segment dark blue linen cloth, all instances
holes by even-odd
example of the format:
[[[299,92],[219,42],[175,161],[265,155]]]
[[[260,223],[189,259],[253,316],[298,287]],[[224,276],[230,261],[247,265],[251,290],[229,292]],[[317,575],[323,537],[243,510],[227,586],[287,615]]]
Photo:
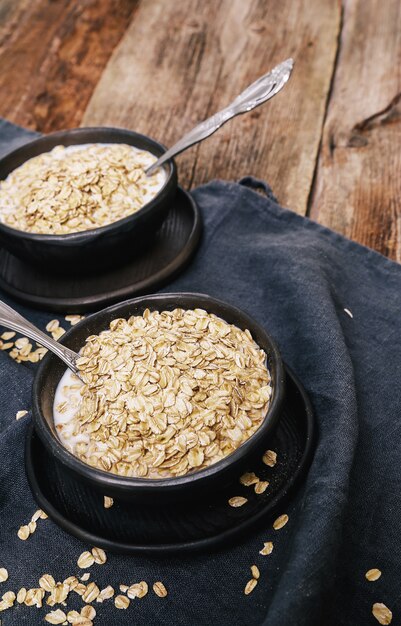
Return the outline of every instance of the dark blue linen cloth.
[[[302,380],[312,399],[319,425],[319,438],[313,463],[304,486],[282,512],[289,514],[289,522],[280,532],[272,529],[271,521],[237,545],[214,553],[168,557],[126,557],[109,554],[107,564],[89,569],[99,587],[137,582],[163,580],[170,594],[163,600],[150,593],[144,599],[132,601],[127,611],[117,610],[111,600],[97,605],[95,624],[110,626],[170,624],[188,626],[216,624],[220,626],[373,625],[372,603],[383,602],[393,611],[393,624],[401,624],[400,562],[401,552],[401,385],[401,266],[279,206],[268,189],[266,198],[248,187],[256,182],[247,178],[243,184],[214,181],[192,192],[203,214],[205,232],[199,252],[187,271],[164,290],[200,291],[222,298],[248,311],[276,337],[284,358]],[[30,408],[32,379],[37,365],[16,364],[3,350],[0,354],[0,512],[0,567],[6,567],[11,577],[0,585],[0,597],[5,591],[37,586],[38,577],[50,572],[58,581],[78,572],[77,557],[89,547],[65,533],[49,520],[39,520],[36,532],[24,543],[16,536],[20,525],[28,522],[36,508],[24,472],[24,436],[31,414],[16,422],[15,413]],[[17,605],[1,614],[2,626],[40,625],[47,610]],[[0,123],[1,155],[30,139],[33,135],[4,121]],[[54,315],[14,306],[42,328]],[[243,592],[253,563],[262,573],[256,589],[247,597]],[[383,574],[377,582],[367,582],[365,571],[378,567]],[[265,540],[275,543],[271,556],[259,554]],[[83,605],[77,595],[71,593],[67,610]]]

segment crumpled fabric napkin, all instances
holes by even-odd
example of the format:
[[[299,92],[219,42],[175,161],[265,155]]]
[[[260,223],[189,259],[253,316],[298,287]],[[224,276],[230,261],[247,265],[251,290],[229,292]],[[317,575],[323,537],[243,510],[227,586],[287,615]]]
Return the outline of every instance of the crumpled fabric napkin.
[[[211,624],[236,626],[265,624],[271,626],[321,625],[352,626],[375,624],[371,605],[380,601],[393,611],[393,624],[401,624],[400,573],[401,537],[401,384],[401,266],[279,206],[267,186],[249,177],[240,184],[215,180],[193,191],[205,223],[202,245],[189,268],[163,291],[198,291],[217,296],[250,312],[276,339],[286,362],[293,368],[310,394],[318,420],[319,437],[313,462],[304,485],[285,508],[290,522],[278,532],[267,519],[264,527],[230,548],[201,555],[175,555],[171,557],[126,557],[109,554],[107,563],[87,570],[100,587],[162,580],[170,593],[163,600],[151,592],[144,599],[132,601],[128,610],[117,610],[111,600],[96,604],[95,624],[111,626],[170,624],[188,626]],[[39,576],[50,572],[58,581],[78,572],[77,557],[89,547],[64,532],[49,520],[39,520],[36,532],[25,543],[16,536],[19,526],[28,522],[36,508],[24,472],[24,436],[31,414],[16,422],[16,411],[31,407],[31,384],[37,365],[16,364],[5,351],[0,351],[0,566],[8,569],[10,578],[0,585],[0,597],[5,591],[36,586]],[[17,605],[0,614],[3,626],[40,625],[50,607],[39,609]],[[1,120],[0,125],[0,154],[4,154],[35,135]],[[12,302],[4,293],[0,295],[42,328],[55,315],[30,310]],[[262,572],[258,585],[249,596],[243,594],[254,562]],[[375,583],[365,580],[365,571],[378,567],[383,574]],[[262,556],[258,553],[266,540],[275,543],[272,555]],[[79,597],[72,593],[68,601],[68,610],[83,606]],[[249,187],[265,189],[265,197]]]

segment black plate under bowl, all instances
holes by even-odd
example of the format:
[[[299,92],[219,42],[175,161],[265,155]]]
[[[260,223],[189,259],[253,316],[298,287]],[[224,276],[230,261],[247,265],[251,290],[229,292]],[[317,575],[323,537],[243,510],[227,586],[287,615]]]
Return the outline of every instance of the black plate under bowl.
[[[195,252],[199,243],[202,228],[200,212],[192,197],[179,187],[173,204],[162,226],[146,250],[126,264],[115,269],[85,276],[75,273],[70,276],[57,276],[27,264],[4,249],[0,249],[0,287],[14,298],[33,307],[64,313],[82,313],[109,305],[115,302],[156,290],[169,281],[185,268]]]
[[[272,518],[306,473],[311,460],[315,442],[316,428],[311,404],[300,382],[287,368],[287,386],[286,397],[278,425],[273,435],[267,438],[265,446],[277,452],[277,463],[273,468],[266,466],[258,457],[248,469],[255,472],[260,479],[269,481],[269,485],[264,494],[256,495],[253,488],[241,485],[238,480],[225,489],[194,501],[150,506],[130,504],[116,500],[111,508],[104,509],[103,498],[89,487],[75,481],[51,458],[31,425],[27,432],[25,457],[27,477],[35,500],[53,521],[69,533],[89,544],[99,546],[113,552],[130,554],[152,552],[160,554],[180,550],[201,550],[227,543],[243,534],[263,519]],[[237,508],[230,507],[227,500],[234,496],[244,496],[249,500],[244,506]]]

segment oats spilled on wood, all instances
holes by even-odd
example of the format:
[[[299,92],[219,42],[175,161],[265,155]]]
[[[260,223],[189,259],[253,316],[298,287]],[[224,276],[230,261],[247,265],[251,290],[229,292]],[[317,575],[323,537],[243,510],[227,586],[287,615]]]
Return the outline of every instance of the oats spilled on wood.
[[[145,173],[145,168],[156,160],[152,154],[125,144],[84,144],[72,147],[57,146],[50,151],[31,158],[11,172],[5,180],[0,182],[0,219],[10,227],[27,232],[43,234],[67,234],[89,230],[107,225],[135,213],[154,197],[162,186],[166,176],[161,167],[149,178]]]
[[[375,581],[379,579],[382,573],[380,570],[376,568],[372,568],[366,572],[365,576],[368,581]]]
[[[240,445],[255,433],[263,421],[271,398],[271,378],[266,366],[266,355],[253,340],[250,334],[201,309],[151,312],[147,309],[142,315],[111,321],[109,330],[88,337],[77,363],[85,383],[80,389],[79,403],[74,416],[57,430],[60,439],[74,454],[89,465],[124,476],[157,477],[179,476],[209,466],[235,451]],[[75,442],[78,435],[82,441]],[[57,416],[58,405],[54,409]]]
[[[372,607],[372,614],[380,624],[384,626],[388,626],[392,621],[392,612],[385,604],[381,603],[374,603]]]
[[[273,526],[274,530],[278,530],[284,527],[287,523],[289,519],[288,515],[286,514],[284,514],[280,516],[274,521]]]
[[[271,554],[273,550],[273,543],[269,541],[270,542],[264,542],[264,547],[259,552],[259,554],[263,555],[263,556]]]

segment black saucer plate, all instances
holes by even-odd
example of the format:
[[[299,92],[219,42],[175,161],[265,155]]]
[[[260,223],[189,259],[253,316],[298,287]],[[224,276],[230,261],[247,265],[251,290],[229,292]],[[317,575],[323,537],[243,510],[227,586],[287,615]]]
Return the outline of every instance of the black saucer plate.
[[[100,274],[63,276],[47,273],[18,259],[4,249],[0,249],[0,287],[16,299],[31,306],[57,312],[81,313],[106,306],[115,302],[156,290],[183,270],[195,252],[200,240],[201,230],[201,218],[198,207],[190,195],[179,187],[173,204],[162,226],[144,252],[135,257],[128,263],[115,269]]]
[[[26,443],[26,472],[33,495],[39,506],[63,529],[87,543],[105,548],[110,551],[129,554],[209,549],[235,539],[262,520],[274,516],[307,471],[311,460],[315,439],[315,423],[312,408],[303,387],[287,367],[287,390],[283,411],[275,433],[266,441],[266,446],[277,452],[277,464],[272,468],[266,466],[257,458],[248,471],[254,471],[261,480],[269,480],[269,485],[264,494],[256,495],[253,487],[245,487],[237,481],[220,492],[198,500],[159,506],[138,506],[118,501],[109,509],[104,509],[102,496],[63,472],[44,448],[32,426],[28,428]],[[233,508],[228,503],[228,499],[234,496],[244,496],[249,500],[243,507]]]

